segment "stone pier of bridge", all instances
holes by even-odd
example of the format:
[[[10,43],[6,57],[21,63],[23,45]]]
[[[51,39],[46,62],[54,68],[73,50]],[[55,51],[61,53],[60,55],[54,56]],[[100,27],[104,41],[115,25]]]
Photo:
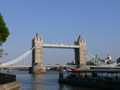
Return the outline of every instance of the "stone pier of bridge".
[[[69,45],[59,44],[61,45],[57,44],[44,44],[43,40],[37,33],[36,35],[32,40],[32,47],[35,47],[32,52],[32,67],[31,69],[32,73],[40,73],[45,72],[45,67],[43,63],[43,48],[58,48],[62,49],[60,48],[69,49],[74,49],[75,55],[75,65],[76,63],[77,67],[81,67],[86,65],[86,42],[80,35],[74,43],[74,45]]]

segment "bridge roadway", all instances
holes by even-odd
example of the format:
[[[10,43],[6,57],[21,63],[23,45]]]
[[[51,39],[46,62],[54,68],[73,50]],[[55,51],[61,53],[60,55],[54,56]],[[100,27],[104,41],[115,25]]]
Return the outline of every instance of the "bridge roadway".
[[[8,66],[4,65],[0,65],[0,68],[28,68],[33,66],[31,65],[6,65]],[[76,67],[76,65],[61,65],[57,64],[59,65],[44,65],[44,67],[61,67],[59,66],[66,67]]]
[[[108,70],[112,69],[110,70],[115,69],[119,69],[120,71],[120,67],[118,66],[113,66],[115,67],[111,66],[113,67],[109,66],[87,66],[87,68],[86,66],[87,70],[91,68],[91,69],[95,70],[98,69],[96,70],[101,70],[108,69],[106,70],[110,69]],[[28,68],[33,66],[29,64],[27,65],[0,65],[0,68]],[[42,65],[45,67],[58,67],[62,66],[62,67],[75,68],[77,66],[75,65],[65,65],[63,64],[64,65],[60,64],[51,65],[53,64],[50,64],[46,65]]]
[[[28,68],[32,66],[30,65],[14,65],[2,66],[4,65],[1,66],[0,64],[0,68]]]
[[[46,48],[59,48],[72,49],[79,48],[79,45],[71,45],[59,44],[43,44],[43,47]]]

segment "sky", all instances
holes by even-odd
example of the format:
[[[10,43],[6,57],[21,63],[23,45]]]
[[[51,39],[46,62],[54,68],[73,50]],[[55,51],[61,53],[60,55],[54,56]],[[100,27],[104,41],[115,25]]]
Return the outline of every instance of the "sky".
[[[3,46],[3,47],[8,55],[6,56],[8,60],[16,57],[20,55],[27,50],[31,48],[31,41],[35,34],[36,33],[38,32],[43,39],[45,43],[60,43],[73,44],[73,43],[77,38],[79,34],[87,41],[87,52],[93,55],[97,54],[104,58],[109,54],[110,55],[114,58],[116,58],[120,56],[120,25],[120,0],[1,0],[0,3],[0,11],[3,16],[6,23],[10,31],[10,35],[7,41]],[[58,49],[44,49],[44,63],[47,64],[65,63],[69,61],[73,61],[74,59],[74,50]],[[31,59],[28,60],[31,61]]]

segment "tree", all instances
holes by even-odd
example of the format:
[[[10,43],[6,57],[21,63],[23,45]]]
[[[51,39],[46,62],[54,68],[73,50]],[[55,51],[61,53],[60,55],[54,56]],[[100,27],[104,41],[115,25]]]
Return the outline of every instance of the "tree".
[[[0,13],[0,45],[2,45],[7,39],[9,35],[9,31],[7,25],[6,27],[6,23],[5,23],[2,15]]]
[[[7,27],[5,22],[4,21],[3,17],[0,13],[0,46],[2,46],[2,45],[7,39],[10,33],[9,32],[8,27]],[[0,49],[0,57],[2,57],[3,53],[3,49],[1,47]]]

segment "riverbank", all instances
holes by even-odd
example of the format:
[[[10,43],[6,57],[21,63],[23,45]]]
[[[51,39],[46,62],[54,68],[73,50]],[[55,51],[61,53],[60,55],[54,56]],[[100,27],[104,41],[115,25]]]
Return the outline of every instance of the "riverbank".
[[[0,90],[20,90],[20,83],[18,81],[14,81],[12,82],[1,84],[0,85]]]
[[[16,81],[16,76],[14,75],[8,74],[0,73],[0,90],[20,90],[20,85],[18,81]]]

